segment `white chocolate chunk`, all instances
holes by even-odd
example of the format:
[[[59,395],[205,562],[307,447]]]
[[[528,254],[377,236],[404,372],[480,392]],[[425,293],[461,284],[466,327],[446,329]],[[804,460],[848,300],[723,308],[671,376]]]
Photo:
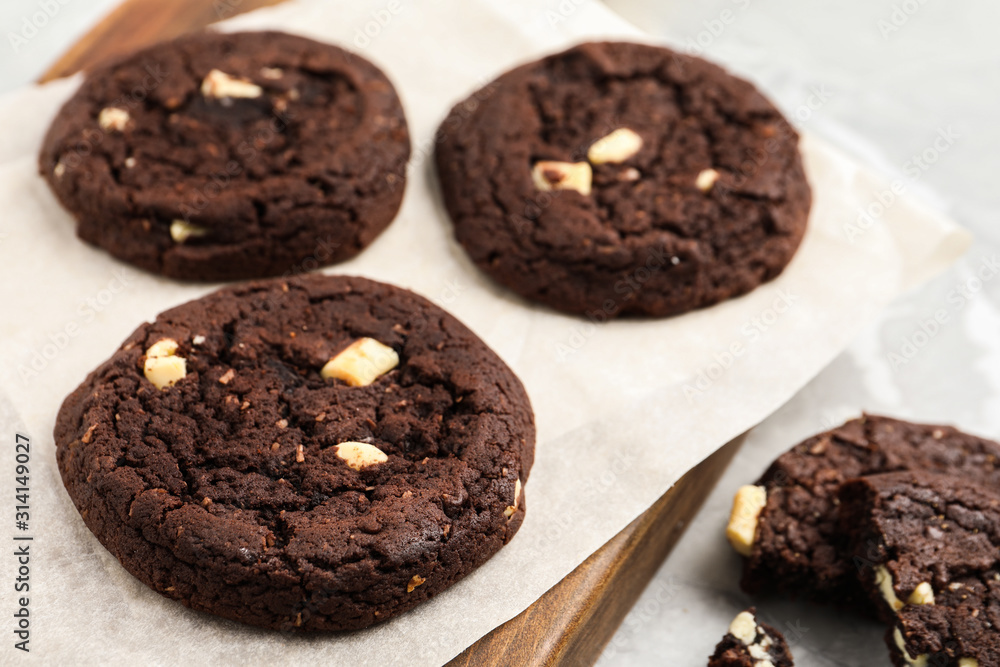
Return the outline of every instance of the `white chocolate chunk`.
[[[280,68],[275,68],[265,67],[260,70],[261,77],[262,76],[265,78],[274,80],[279,79],[283,76],[283,70]]]
[[[750,556],[755,537],[759,516],[767,501],[766,490],[761,486],[746,485],[738,489],[735,495],[728,525],[726,531],[726,535],[733,548],[743,556]]]
[[[714,169],[707,169],[700,172],[696,178],[695,186],[703,192],[707,192],[711,190],[714,185],[718,180],[720,176],[719,172]]]
[[[66,169],[66,165],[59,161],[53,169],[53,173],[56,178],[61,178],[65,173]]]
[[[747,611],[743,611],[734,618],[729,627],[729,633],[747,645],[753,644],[757,634],[757,627],[756,620],[752,614]]]
[[[514,504],[506,507],[504,511],[505,517],[510,518],[515,513],[519,505],[519,501],[521,492],[521,484],[520,479],[517,479],[515,484],[514,497]]]
[[[759,644],[753,644],[748,647],[748,653],[754,660],[754,667],[773,667],[773,663],[769,662],[770,654],[763,641]]]
[[[146,353],[147,357],[152,357],[156,358],[161,357],[174,356],[180,345],[173,339],[166,338],[158,341],[148,348]]]
[[[909,597],[907,601],[908,604],[925,605],[931,605],[935,604],[935,599],[933,590],[929,582],[921,582],[914,590]]]
[[[743,611],[734,618],[727,631],[747,647],[747,652],[753,660],[754,667],[774,667],[770,659],[769,649],[773,643],[762,627],[758,625],[756,619],[750,611]],[[756,642],[758,636],[762,638]]]
[[[191,224],[183,220],[178,219],[171,222],[170,233],[173,240],[178,243],[183,243],[190,238],[204,236],[208,230],[199,226]]]
[[[979,667],[979,663],[977,659],[968,657],[959,658],[958,667]]]
[[[897,626],[894,630],[894,639],[896,644],[907,663],[913,667],[927,667],[928,663],[928,655],[920,655],[914,658],[909,655],[905,648],[905,642],[900,630]]]
[[[588,162],[571,163],[555,161],[538,161],[532,169],[532,179],[537,189],[542,191],[561,190],[574,190],[586,196],[590,195],[592,186],[592,168]]]
[[[336,455],[347,463],[350,468],[359,471],[369,466],[384,462],[388,460],[388,456],[375,446],[366,443],[356,442],[344,442],[336,446]]]
[[[642,138],[633,130],[626,128],[619,128],[592,144],[587,155],[590,162],[594,164],[615,163],[622,163],[636,154],[641,148],[643,144]]]
[[[144,376],[158,389],[164,389],[186,376],[186,360],[182,357],[176,355],[178,344],[174,339],[162,339],[148,348],[144,365]]]
[[[875,570],[875,581],[883,597],[889,605],[895,611],[899,611],[905,605],[897,596],[893,586],[893,581],[891,575],[885,566],[879,565]]]
[[[246,80],[234,78],[219,70],[213,68],[203,80],[201,87],[202,96],[216,98],[256,98],[262,96],[263,88]]]
[[[124,162],[126,168],[131,168],[135,167],[136,163],[136,159],[135,158],[130,156],[130,157],[126,158]]]
[[[125,110],[113,107],[109,107],[101,110],[98,117],[98,123],[101,128],[107,131],[123,131],[130,119],[129,113]]]
[[[372,384],[381,376],[395,368],[399,363],[398,354],[391,348],[374,339],[365,337],[357,340],[326,363],[321,371],[321,376],[326,379],[333,378],[339,379],[352,386],[366,386]]]

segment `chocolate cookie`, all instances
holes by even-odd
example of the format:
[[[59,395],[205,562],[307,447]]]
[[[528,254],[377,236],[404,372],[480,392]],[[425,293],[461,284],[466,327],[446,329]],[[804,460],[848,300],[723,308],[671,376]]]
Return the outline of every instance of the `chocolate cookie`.
[[[62,403],[55,429],[58,463],[65,486],[89,528],[128,571],[155,590],[192,608],[262,627],[303,631],[361,629],[406,611],[456,582],[488,559],[514,536],[525,516],[523,489],[533,460],[534,426],[530,403],[519,380],[485,344],[453,317],[412,292],[361,278],[316,276],[225,289],[162,313],[152,324],[143,324]]]
[[[965,476],[914,472],[905,472],[866,477],[846,483],[840,490],[842,531],[853,536],[854,561],[860,580],[885,621],[891,626],[886,638],[895,667],[921,666],[960,667],[1000,665],[1000,493],[971,483]]]
[[[669,316],[700,308],[743,294],[778,275],[789,262],[803,237],[812,198],[797,147],[798,136],[779,112],[752,85],[707,62],[653,46],[628,43],[587,43],[509,71],[455,107],[440,128],[435,158],[445,203],[459,241],[480,269],[521,296],[556,309],[602,321],[621,315]]]
[[[373,64],[338,47],[279,32],[221,34],[207,32],[157,45],[91,72],[51,124],[40,154],[40,171],[62,203],[77,218],[79,237],[138,267],[177,279],[196,281],[231,280],[296,273],[348,259],[359,253],[393,220],[402,200],[410,144],[403,108],[389,80]]]
[[[708,667],[792,667],[794,663],[786,642],[781,633],[774,628],[759,621],[753,607],[736,616],[732,622],[727,633],[716,647],[714,654],[709,658]]]
[[[867,415],[808,439],[777,459],[754,486],[743,487],[737,494],[727,533],[734,547],[745,557],[742,587],[751,594],[782,593],[868,609],[868,599],[858,582],[849,555],[847,539],[838,529],[838,491],[843,482],[864,475],[911,470],[954,473],[970,481],[996,486],[1000,483],[1000,444],[963,433],[951,427],[909,423],[885,417]]]

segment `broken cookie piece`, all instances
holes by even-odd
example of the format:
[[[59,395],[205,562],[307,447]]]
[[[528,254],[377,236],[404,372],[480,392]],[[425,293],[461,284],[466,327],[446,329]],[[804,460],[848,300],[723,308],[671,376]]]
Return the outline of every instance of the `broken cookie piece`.
[[[794,663],[785,639],[775,628],[763,623],[757,618],[756,609],[751,607],[737,615],[731,623],[727,633],[716,647],[715,653],[709,658],[708,667],[792,667]]]
[[[805,440],[776,459],[755,485],[766,489],[766,501],[755,526],[753,540],[745,559],[741,585],[750,595],[779,593],[857,609],[863,613],[871,608],[869,597],[858,581],[847,538],[838,528],[838,491],[843,483],[853,478],[899,470],[921,470],[956,474],[971,482],[1000,488],[1000,444],[961,432],[949,426],[917,424],[881,416],[867,415]],[[921,581],[913,581],[899,599],[905,601]]]
[[[840,490],[840,531],[850,536],[854,569],[883,621],[889,626],[885,639],[896,667],[932,666],[953,667],[971,664],[1000,665],[1000,633],[995,625],[1000,618],[1000,491],[973,483],[966,476],[915,471],[867,476],[844,483]]]

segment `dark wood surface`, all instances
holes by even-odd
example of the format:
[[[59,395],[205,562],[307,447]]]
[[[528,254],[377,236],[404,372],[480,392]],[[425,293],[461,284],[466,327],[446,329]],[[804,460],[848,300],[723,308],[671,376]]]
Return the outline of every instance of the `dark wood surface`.
[[[448,667],[482,667],[488,665],[546,666],[553,665],[593,665],[625,616],[672,549],[738,449],[743,438],[732,441],[686,475],[654,505],[521,614],[479,640],[451,662]],[[153,43],[202,28],[211,23],[256,8],[278,4],[284,0],[126,0],[56,61],[40,80],[45,81],[67,76],[106,60]]]

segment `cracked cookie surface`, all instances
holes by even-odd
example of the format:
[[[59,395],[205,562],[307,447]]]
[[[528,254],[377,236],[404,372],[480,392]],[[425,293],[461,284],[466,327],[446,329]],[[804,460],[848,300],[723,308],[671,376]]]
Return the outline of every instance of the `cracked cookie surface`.
[[[224,289],[163,313],[152,323],[144,324],[62,404],[55,428],[57,457],[64,484],[89,528],[128,571],[158,592],[200,610],[255,625],[286,630],[341,630],[362,628],[412,608],[479,566],[513,537],[525,515],[523,488],[534,457],[534,421],[529,401],[517,377],[479,338],[446,312],[407,290],[360,278],[311,276]],[[393,351],[399,362],[363,386],[324,376],[320,370],[356,341],[371,338]],[[149,362],[165,356],[180,358],[182,370],[160,389],[148,379]]]
[[[392,221],[402,201],[410,142],[404,112],[389,79],[370,62],[336,47],[289,34],[273,32],[225,34],[206,32],[157,45],[92,71],[54,120],[42,145],[39,169],[60,201],[76,217],[78,237],[136,266],[177,279],[196,281],[232,280],[302,272],[351,258],[363,250]]]
[[[797,148],[798,135],[777,110],[752,85],[707,62],[661,48],[631,43],[588,43],[509,71],[453,108],[439,130],[435,160],[445,202],[458,240],[480,269],[521,296],[562,311],[604,320],[621,315],[668,316],[710,305],[747,292],[778,275],[793,257],[805,231],[812,196]]]
[[[838,528],[839,489],[844,482],[857,477],[897,471],[916,470],[957,474],[972,482],[1000,486],[1000,444],[962,432],[952,427],[911,423],[886,417],[866,415],[808,439],[776,459],[756,484],[766,489],[766,503],[760,513],[749,556],[745,559],[741,586],[750,594],[782,593],[871,611],[866,593],[858,583],[847,537]]]
[[[866,477],[846,483],[841,489],[841,531],[852,536],[852,550],[858,575],[882,619],[890,626],[886,638],[894,666],[909,667],[919,664],[946,667],[970,667],[1000,664],[1000,537],[1000,495],[993,489],[971,483],[966,476],[917,472],[901,472]]]

